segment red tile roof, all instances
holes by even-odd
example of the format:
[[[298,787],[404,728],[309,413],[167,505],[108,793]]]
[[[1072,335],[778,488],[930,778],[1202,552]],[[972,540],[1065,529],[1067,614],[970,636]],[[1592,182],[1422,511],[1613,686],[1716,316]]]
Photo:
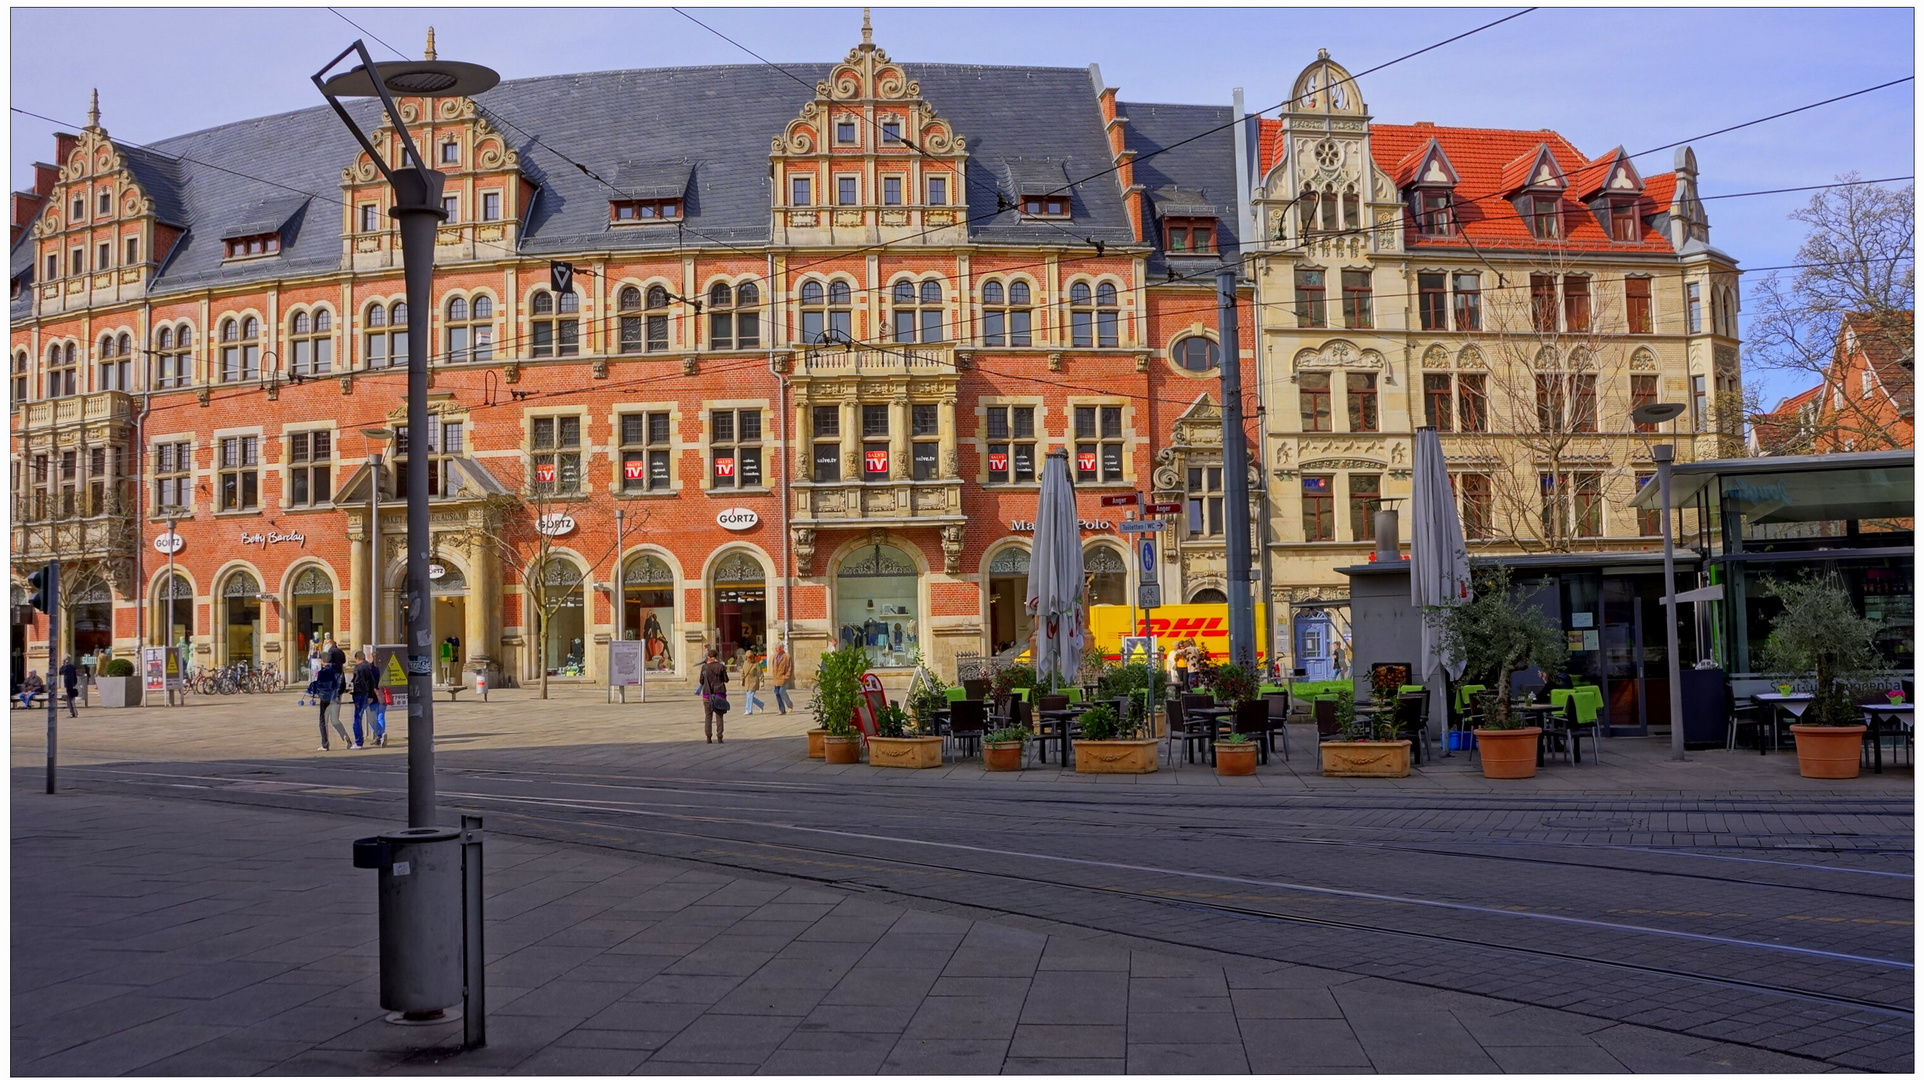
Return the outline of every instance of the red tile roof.
[[[1853,313],[1846,316],[1843,328],[1855,336],[1858,351],[1864,355],[1886,391],[1900,407],[1910,408],[1914,389],[1914,371],[1908,364],[1914,365],[1914,313],[1909,310],[1880,315]]]
[[[1371,124],[1371,150],[1377,165],[1394,177],[1413,155],[1417,156],[1434,136],[1460,177],[1455,190],[1459,220],[1466,235],[1480,247],[1524,251],[1638,251],[1667,254],[1673,250],[1666,236],[1644,226],[1638,242],[1614,242],[1589,208],[1572,193],[1591,179],[1593,161],[1558,134],[1550,130],[1529,131],[1414,125]],[[1540,144],[1546,147],[1571,184],[1563,197],[1565,237],[1557,240],[1537,240],[1507,197],[1517,186],[1505,181],[1506,166],[1527,171]],[[1674,173],[1645,177],[1645,191],[1639,199],[1640,221],[1668,209],[1675,193]],[[1259,127],[1259,150],[1264,172],[1274,167],[1282,150],[1280,121],[1262,120]],[[1460,238],[1417,236],[1413,221],[1406,240],[1411,248],[1462,246]],[[1596,161],[1613,159],[1615,150]]]

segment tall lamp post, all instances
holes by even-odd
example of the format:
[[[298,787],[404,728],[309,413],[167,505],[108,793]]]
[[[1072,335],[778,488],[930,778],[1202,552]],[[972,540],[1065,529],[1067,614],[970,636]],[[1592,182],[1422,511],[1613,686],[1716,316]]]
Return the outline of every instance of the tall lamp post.
[[[175,507],[166,515],[168,564],[166,625],[169,632],[174,624],[175,605],[178,599],[176,593],[175,556],[181,545],[177,532],[177,523],[190,515]],[[179,690],[166,686],[163,674],[163,693],[170,708],[181,703],[185,692],[186,666],[185,657],[176,657],[181,685]],[[163,638],[163,646],[170,649],[176,648],[174,643]],[[192,632],[190,619],[188,634],[190,640]]]
[[[1674,550],[1672,532],[1671,475],[1674,458],[1674,444],[1658,443],[1651,446],[1652,459],[1656,466],[1662,516],[1663,547],[1664,599],[1669,707],[1671,719],[1671,758],[1677,761],[1685,760],[1685,742],[1677,620],[1677,605],[1674,574]],[[1678,417],[1686,408],[1680,403],[1652,403],[1636,406],[1631,415],[1635,423],[1654,427]]]
[[[378,616],[380,587],[379,555],[380,551],[379,521],[383,457],[380,447],[393,437],[392,430],[384,427],[361,428],[361,433],[370,443],[368,458],[369,479],[366,570],[363,597],[363,628],[360,644],[364,647],[379,644]]]
[[[437,1023],[451,1006],[465,1002],[465,1043],[484,1044],[482,985],[485,968],[480,905],[481,819],[464,815],[462,829],[437,828],[432,698],[433,650],[428,590],[431,547],[426,431],[433,261],[438,225],[447,218],[441,199],[445,176],[427,166],[393,95],[427,98],[477,95],[499,84],[498,73],[478,65],[429,59],[376,64],[358,39],[311,78],[391,188],[401,242],[409,322],[406,420],[418,466],[408,471],[405,653],[408,721],[408,829],[355,842],[355,865],[380,870],[380,995],[382,1006],[399,1012],[401,1022]],[[340,101],[344,98],[379,97],[400,148],[399,162],[390,164]],[[330,72],[354,54],[360,65],[330,78]]]

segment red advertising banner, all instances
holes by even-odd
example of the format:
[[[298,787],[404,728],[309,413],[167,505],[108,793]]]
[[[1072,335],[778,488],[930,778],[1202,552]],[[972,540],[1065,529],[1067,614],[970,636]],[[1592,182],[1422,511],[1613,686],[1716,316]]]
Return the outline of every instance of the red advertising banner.
[[[1077,459],[1079,472],[1095,472],[1097,467],[1097,455],[1092,452],[1078,454]]]
[[[716,457],[714,463],[715,475],[719,477],[733,477],[735,473],[736,460],[732,457]]]
[[[538,483],[553,483],[556,475],[556,467],[552,463],[536,464],[535,476]]]
[[[1007,453],[992,453],[988,455],[989,469],[994,472],[1007,472],[1009,459]]]
[[[887,473],[889,468],[889,452],[885,450],[869,450],[864,453],[865,468],[866,472],[876,474]]]
[[[646,462],[642,460],[628,460],[623,463],[625,480],[640,480],[645,479],[646,469]]]
[[[888,702],[881,680],[872,673],[865,673],[861,680],[862,692],[857,704],[854,717],[855,725],[865,739],[875,736],[879,732],[878,718],[886,709]]]

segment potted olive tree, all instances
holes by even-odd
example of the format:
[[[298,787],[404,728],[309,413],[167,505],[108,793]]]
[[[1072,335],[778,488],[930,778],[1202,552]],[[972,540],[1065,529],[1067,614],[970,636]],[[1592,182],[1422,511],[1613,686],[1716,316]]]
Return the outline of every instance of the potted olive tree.
[[[1490,715],[1475,734],[1484,775],[1489,778],[1527,778],[1535,775],[1537,745],[1542,730],[1512,712],[1509,690],[1513,676],[1534,666],[1551,675],[1562,670],[1568,659],[1567,645],[1556,623],[1529,603],[1523,591],[1513,584],[1507,568],[1499,566],[1477,571],[1474,580],[1474,599],[1459,605],[1425,610],[1425,618],[1441,630],[1445,653],[1464,661],[1466,681],[1488,685],[1495,691]]]
[[[1122,718],[1111,704],[1096,704],[1079,716],[1082,737],[1075,740],[1075,765],[1077,773],[1148,773],[1157,771],[1157,749],[1160,739],[1142,737],[1142,725],[1140,717]]]
[[[1807,575],[1795,580],[1774,583],[1769,591],[1785,603],[1760,651],[1766,668],[1793,676],[1814,672],[1813,698],[1800,720],[1790,728],[1795,740],[1800,775],[1809,778],[1837,779],[1857,777],[1865,728],[1858,703],[1879,663],[1874,644],[1877,625],[1859,615],[1848,593],[1834,575]]]
[[[116,657],[106,663],[103,675],[97,675],[95,682],[100,694],[100,705],[109,708],[120,708],[141,705],[143,685],[141,679],[136,676],[136,668],[132,661],[125,658]]]
[[[861,679],[868,666],[866,650],[855,646],[843,646],[824,654],[818,673],[818,681],[812,706],[822,737],[825,762],[831,764],[854,764],[860,760],[861,737],[854,729],[853,721],[861,690]]]

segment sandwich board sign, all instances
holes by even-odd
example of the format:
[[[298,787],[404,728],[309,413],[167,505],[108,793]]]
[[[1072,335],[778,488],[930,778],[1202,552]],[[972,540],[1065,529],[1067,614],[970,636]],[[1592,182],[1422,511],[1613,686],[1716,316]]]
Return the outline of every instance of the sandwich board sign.
[[[402,645],[378,645],[374,662],[377,669],[377,688],[384,693],[389,707],[406,708],[409,704],[408,678],[403,658],[407,648]]]
[[[855,710],[854,721],[865,740],[879,734],[879,717],[886,709],[888,704],[886,694],[878,676],[871,672],[863,675],[861,679],[861,693]]]

